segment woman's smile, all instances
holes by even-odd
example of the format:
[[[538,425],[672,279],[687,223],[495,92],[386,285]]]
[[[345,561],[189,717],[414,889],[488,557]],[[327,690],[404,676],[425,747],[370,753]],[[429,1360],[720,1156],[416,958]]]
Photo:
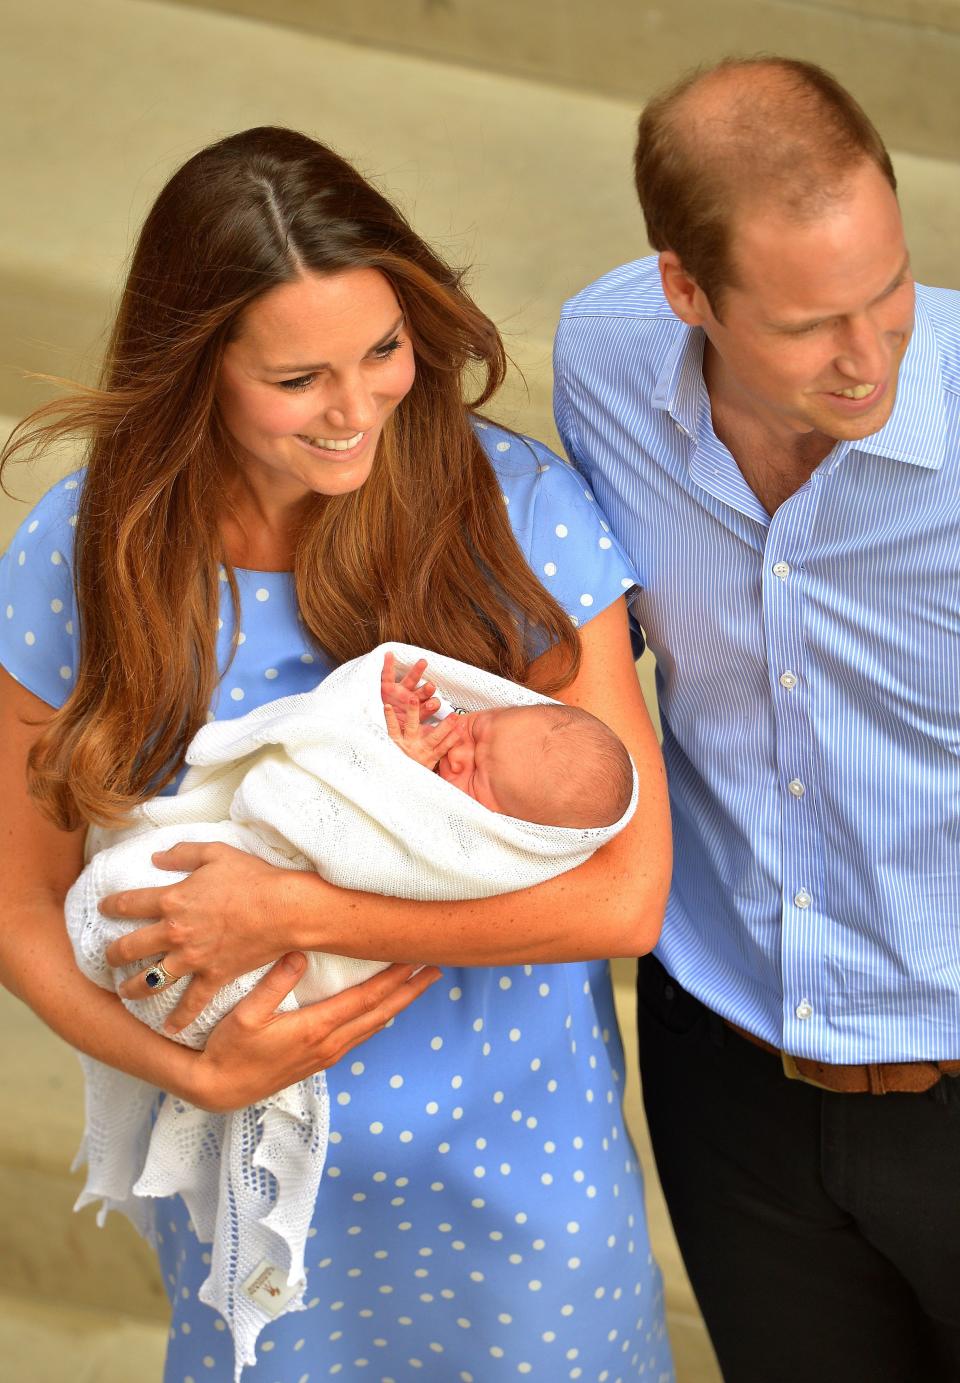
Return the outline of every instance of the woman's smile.
[[[325,451],[345,452],[355,450],[367,434],[361,431],[357,433],[352,437],[344,439],[330,439],[314,437],[298,434],[299,440],[303,441],[313,448]]]
[[[254,492],[263,514],[286,510],[311,493],[335,496],[359,489],[369,477],[383,427],[413,385],[416,365],[400,305],[389,280],[378,270],[363,267],[332,274],[307,273],[266,293],[246,310],[237,333],[224,352],[217,393],[222,419],[238,448],[244,481]]]

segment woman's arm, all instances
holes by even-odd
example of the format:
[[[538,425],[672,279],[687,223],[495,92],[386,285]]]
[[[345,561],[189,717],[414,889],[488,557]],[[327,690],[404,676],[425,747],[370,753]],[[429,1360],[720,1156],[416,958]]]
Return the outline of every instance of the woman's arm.
[[[582,628],[582,664],[577,679],[559,694],[562,700],[592,712],[618,734],[634,759],[639,779],[639,803],[630,825],[576,869],[524,891],[464,902],[425,904],[333,889],[312,875],[297,876],[308,896],[312,887],[320,903],[320,914],[304,913],[295,935],[304,937],[298,945],[314,948],[313,929],[322,935],[322,949],[338,952],[359,943],[363,948],[349,952],[364,958],[410,956],[436,964],[474,965],[564,961],[642,954],[656,945],[670,882],[671,848],[665,773],[659,747],[641,692],[630,645],[625,600],[620,599]],[[547,678],[551,653],[534,663],[529,683],[534,689]],[[334,898],[334,916],[326,909],[329,896]]]
[[[52,709],[0,670],[0,831],[4,869],[4,924],[0,932],[0,980],[73,1047],[208,1109],[240,1108],[327,1066],[381,1027],[438,976],[432,969],[410,979],[412,966],[398,966],[331,1000],[295,1014],[275,1015],[276,1006],[296,983],[304,968],[303,956],[286,957],[217,1028],[202,1054],[155,1034],[128,1012],[116,997],[87,980],[75,966],[62,911],[66,893],[82,868],[83,832],[62,833],[40,814],[27,792],[25,770],[28,748]]]
[[[104,911],[117,916],[159,916],[161,920],[113,943],[108,954],[116,965],[160,951],[168,952],[172,974],[196,974],[173,1018],[179,1028],[191,1020],[228,978],[266,963],[287,946],[378,959],[413,957],[439,965],[479,965],[566,961],[642,954],[656,943],[669,887],[671,855],[665,776],[661,756],[637,680],[629,640],[625,601],[620,599],[584,626],[582,667],[577,679],[563,692],[563,699],[593,712],[622,738],[637,765],[640,785],[639,806],[630,826],[578,868],[530,889],[483,899],[449,903],[410,901],[336,888],[311,873],[279,871],[223,845],[183,845],[155,857],[157,864],[192,872],[187,880],[166,888],[130,891],[103,901]],[[547,673],[549,653],[534,665],[531,686]],[[124,988],[134,998],[147,991],[137,978]]]

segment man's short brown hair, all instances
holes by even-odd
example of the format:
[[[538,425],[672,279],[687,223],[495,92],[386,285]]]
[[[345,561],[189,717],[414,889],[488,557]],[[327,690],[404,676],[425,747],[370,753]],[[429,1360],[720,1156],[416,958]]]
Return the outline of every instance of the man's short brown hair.
[[[866,159],[873,161],[895,192],[896,181],[889,155],[877,131],[857,102],[831,75],[815,64],[777,56],[725,60],[713,67],[692,72],[647,103],[639,122],[634,175],[650,244],[656,251],[672,250],[717,311],[725,289],[737,283],[731,255],[731,226],[735,212],[747,202],[774,204],[800,221],[812,218],[843,194],[847,174]]]

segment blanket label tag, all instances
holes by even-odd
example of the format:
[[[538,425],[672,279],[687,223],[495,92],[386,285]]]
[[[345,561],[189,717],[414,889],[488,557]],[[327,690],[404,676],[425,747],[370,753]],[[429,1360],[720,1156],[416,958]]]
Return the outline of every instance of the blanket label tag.
[[[279,1316],[302,1286],[302,1281],[288,1286],[285,1273],[279,1268],[263,1259],[242,1284],[241,1289],[251,1300],[272,1317]]]

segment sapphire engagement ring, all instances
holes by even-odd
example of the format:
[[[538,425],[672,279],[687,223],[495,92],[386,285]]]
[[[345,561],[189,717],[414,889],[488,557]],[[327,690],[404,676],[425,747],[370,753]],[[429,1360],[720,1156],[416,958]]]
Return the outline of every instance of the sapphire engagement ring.
[[[145,983],[151,991],[155,992],[161,990],[176,979],[165,967],[161,958],[146,970],[144,974]]]

